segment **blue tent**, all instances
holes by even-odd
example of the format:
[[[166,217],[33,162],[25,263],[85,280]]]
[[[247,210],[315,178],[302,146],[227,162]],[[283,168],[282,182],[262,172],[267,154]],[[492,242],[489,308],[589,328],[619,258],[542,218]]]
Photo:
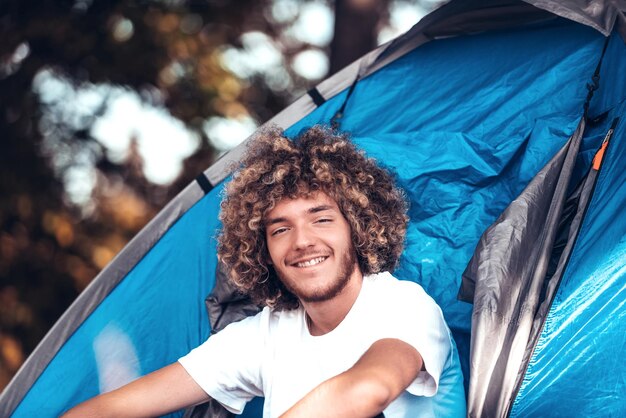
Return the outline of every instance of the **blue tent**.
[[[626,6],[623,1],[471,1],[451,1],[421,21],[405,35],[377,49],[319,85],[270,121],[294,136],[311,125],[333,123],[349,133],[360,148],[397,173],[399,184],[406,190],[411,203],[406,247],[396,276],[419,282],[442,308],[459,349],[468,386],[469,416],[626,416],[626,308]],[[233,150],[189,185],[105,268],[52,329],[0,396],[0,417],[55,416],[79,402],[174,361],[208,338],[211,329],[203,300],[214,288],[217,265],[215,251],[220,194],[232,162],[239,159],[245,146]],[[245,410],[244,416],[259,416],[258,402]]]

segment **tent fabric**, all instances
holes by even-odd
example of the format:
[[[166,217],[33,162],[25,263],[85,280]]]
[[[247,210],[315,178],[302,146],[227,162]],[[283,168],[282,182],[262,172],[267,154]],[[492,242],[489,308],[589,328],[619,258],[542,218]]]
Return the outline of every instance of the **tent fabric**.
[[[482,236],[468,267],[465,271],[460,293],[464,301],[473,302],[470,377],[468,400],[468,415],[475,417],[484,416],[487,410],[492,417],[505,416],[521,362],[528,342],[534,317],[539,305],[550,258],[568,188],[583,135],[585,123],[583,119],[568,142],[538,174],[497,220]]]
[[[544,322],[564,269],[567,265],[595,184],[597,170],[593,169],[581,180],[572,177],[584,121],[570,141],[546,166],[483,235],[463,277],[463,281],[459,295],[464,300],[474,303],[472,319],[472,345],[468,412],[469,416],[484,416],[487,410],[489,416],[508,416],[513,395],[519,386],[540,329]],[[565,203],[565,189],[578,181],[579,185]],[[605,138],[611,137],[615,126],[611,126]],[[589,141],[599,145],[600,138],[593,138]],[[616,125],[618,120],[614,119],[611,125]]]
[[[411,202],[406,248],[395,276],[421,283],[443,309],[468,372],[471,319],[471,305],[455,300],[460,278],[481,235],[567,141],[577,127],[586,94],[585,86],[593,72],[605,39],[594,29],[560,18],[543,19],[510,29],[470,31],[471,35],[430,39],[418,48],[397,49],[394,58],[370,74],[367,69],[378,65],[379,49],[316,87],[327,101],[318,108],[307,95],[274,119],[292,137],[315,123],[328,123],[345,103],[341,126],[365,152],[393,170]],[[211,330],[203,300],[214,287],[217,262],[215,251],[220,195],[230,165],[243,152],[244,145],[204,172],[214,188],[206,195],[197,183],[190,185],[96,279],[51,332],[0,398],[0,416],[56,416],[70,406],[173,361],[208,338]],[[596,245],[604,228],[615,227],[602,216],[624,217],[623,186],[611,188],[619,194],[610,200],[613,212],[593,203],[609,171],[624,183],[618,172],[619,162],[609,163],[617,140],[609,148],[593,197],[570,259],[591,273],[608,264],[602,272],[615,297],[592,297],[598,287],[585,287],[585,277],[572,278],[566,266],[562,281],[570,292],[578,292],[567,283],[579,283],[597,303],[589,307],[599,313],[606,305],[617,321],[612,327],[623,327],[623,318],[615,309],[622,301],[614,277],[624,257],[622,241],[615,237],[595,258],[586,256],[587,245]],[[529,411],[541,413],[545,393],[561,401],[541,385],[548,368],[556,385],[574,385],[558,379],[558,369],[550,369],[563,339],[550,337],[558,329],[573,333],[572,320],[553,305],[535,347],[512,411],[522,417]],[[624,43],[614,35],[605,59],[612,63],[603,67],[602,86],[591,103],[590,120],[608,112],[623,115],[626,92]],[[599,121],[583,139],[573,175],[580,179],[607,128]],[[624,405],[607,395],[613,393],[611,387],[598,384],[596,394],[618,410]],[[555,292],[556,307],[571,299],[561,285]],[[624,345],[613,331],[604,336],[584,336]],[[624,368],[611,363],[618,377],[608,382],[618,389]],[[582,370],[573,366],[562,376],[580,379]],[[452,2],[440,8],[451,16],[461,2]],[[346,90],[359,74],[368,74],[359,79],[348,101]],[[244,416],[258,416],[258,404],[245,410]],[[590,214],[595,214],[598,226],[586,224]],[[598,235],[586,241],[585,227]],[[590,327],[589,331],[601,332],[601,327]],[[571,361],[579,351],[569,351]],[[498,2],[489,2],[493,13]],[[617,168],[605,171],[612,163]]]
[[[489,416],[508,416],[517,390],[522,383],[530,356],[538,344],[537,339],[554,299],[554,293],[561,280],[563,269],[568,268],[572,249],[578,236],[579,226],[586,212],[588,201],[593,192],[597,171],[592,169],[577,191],[576,202],[572,211],[570,222],[564,232],[568,235],[563,243],[556,272],[548,276],[543,272],[530,279],[527,274],[528,268],[534,268],[539,264],[531,262],[537,250],[545,241],[536,234],[528,234],[527,228],[532,228],[532,222],[514,208],[519,198],[483,236],[464,278],[467,282],[460,293],[470,300],[474,297],[472,333],[471,376],[468,411],[470,416],[482,416],[486,410]],[[569,403],[555,402],[548,408],[534,410],[528,417],[564,411],[556,415],[575,416],[582,410],[579,406],[571,407]],[[618,121],[613,110],[598,127],[602,135],[593,139],[593,133],[586,135],[596,143],[604,137],[610,138]],[[534,206],[551,194],[531,189],[535,182],[556,182],[542,171],[524,193],[538,196],[529,200]],[[589,403],[586,407],[589,416],[604,416],[608,410],[615,409],[615,404],[608,408],[598,401]],[[562,222],[552,222],[541,226],[541,234],[563,228]],[[549,395],[540,391],[546,389],[543,379],[538,389],[542,400],[550,396],[554,399],[558,399],[556,392]],[[612,62],[611,71],[625,69],[623,59]],[[618,386],[610,384],[601,388],[613,393],[620,393]],[[474,296],[474,284],[480,282],[480,293]],[[607,86],[611,92],[618,92],[610,80]],[[621,49],[624,55],[623,44],[613,42],[612,46]],[[617,373],[618,382],[626,375],[623,370]],[[521,207],[526,210],[532,206],[526,202]],[[516,405],[526,405],[517,398]],[[552,331],[551,337],[556,338],[557,331]],[[559,346],[559,354],[566,348]],[[509,298],[516,302],[510,305]],[[588,399],[599,399],[591,395]],[[549,211],[539,211],[548,215]],[[543,269],[548,268],[543,261]],[[525,286],[523,293],[518,291]],[[608,130],[605,137],[603,129]],[[548,260],[545,253],[543,260]]]
[[[620,30],[621,36],[626,43],[626,5],[617,1],[593,0],[548,1],[528,0],[465,0],[461,1],[450,1],[426,16],[406,33],[377,48],[314,87],[322,97],[327,100],[340,94],[356,80],[366,77],[425,43],[442,38],[479,33],[489,30],[506,29],[548,20],[552,20],[559,16],[569,18],[594,28],[606,35],[611,32],[615,24]],[[266,123],[287,129],[318,107],[310,96],[305,95]],[[241,157],[245,149],[245,141],[206,170],[205,174],[213,185],[218,184],[231,173],[232,168]]]
[[[198,184],[192,183],[183,190],[177,198],[173,200],[152,219],[98,275],[61,317],[23,364],[10,383],[0,395],[0,417],[9,416],[48,365],[65,343],[98,306],[128,274],[160,238],[166,233],[176,220],[190,209],[204,194]]]
[[[7,397],[0,404],[1,416],[29,417],[36,416],[57,416],[70,406],[163,366],[188,352],[208,335],[208,323],[203,300],[213,287],[213,273],[216,267],[214,232],[218,226],[216,214],[218,210],[220,188],[216,188],[186,212],[162,237],[95,309],[67,340],[17,405],[12,413],[5,410],[14,400]]]
[[[626,221],[625,211],[626,173],[623,166],[626,159],[626,131],[623,117],[626,107],[626,101],[611,113],[611,118],[622,115],[611,138],[595,183],[594,190],[571,255],[533,352],[510,415],[514,417],[540,416],[550,410],[554,416],[625,416],[626,404],[622,395],[626,392],[626,375],[623,358],[626,336]]]
[[[224,269],[221,263],[216,270],[215,275],[216,279],[214,288],[208,296],[205,301],[209,318],[212,334],[219,332],[231,323],[236,322],[249,316],[255,315],[261,311],[261,308],[253,303],[250,297],[239,292],[232,282],[227,278],[227,274]]]

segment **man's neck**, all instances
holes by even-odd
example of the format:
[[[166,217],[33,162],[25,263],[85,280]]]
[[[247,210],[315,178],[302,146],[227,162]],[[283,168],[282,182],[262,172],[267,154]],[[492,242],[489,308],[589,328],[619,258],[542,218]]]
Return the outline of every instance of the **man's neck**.
[[[361,290],[363,280],[363,276],[358,268],[353,272],[353,276],[343,290],[336,296],[329,300],[321,302],[301,302],[304,308],[307,319],[310,334],[314,336],[320,336],[332,331],[343,321],[354,304]]]

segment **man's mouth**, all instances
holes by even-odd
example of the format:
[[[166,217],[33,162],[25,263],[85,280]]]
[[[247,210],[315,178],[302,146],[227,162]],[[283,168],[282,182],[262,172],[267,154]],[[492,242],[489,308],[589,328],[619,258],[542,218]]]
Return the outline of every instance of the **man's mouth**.
[[[329,257],[325,256],[320,256],[308,260],[296,262],[291,265],[302,268],[306,267],[310,267],[318,264],[324,261]]]

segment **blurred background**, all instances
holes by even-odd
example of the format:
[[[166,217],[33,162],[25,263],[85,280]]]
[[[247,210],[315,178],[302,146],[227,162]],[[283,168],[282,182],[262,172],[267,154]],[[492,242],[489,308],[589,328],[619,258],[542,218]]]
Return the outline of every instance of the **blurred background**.
[[[1,0],[0,5],[0,390],[5,387],[15,372],[63,312],[96,275],[167,202],[214,161],[314,85],[378,45],[407,30],[423,16],[443,2],[436,0],[45,0]]]

